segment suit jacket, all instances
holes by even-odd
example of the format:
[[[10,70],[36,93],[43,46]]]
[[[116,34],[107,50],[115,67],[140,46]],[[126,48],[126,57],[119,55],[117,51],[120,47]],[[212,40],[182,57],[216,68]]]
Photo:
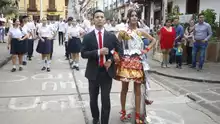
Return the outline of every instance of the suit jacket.
[[[99,58],[98,51],[99,47],[98,46],[98,40],[97,42],[95,31],[92,31],[84,36],[82,44],[81,54],[82,58],[88,59],[87,64],[85,75],[85,77],[89,80],[96,80],[97,75],[99,70]],[[105,30],[104,32],[103,43],[103,47],[105,47],[109,49],[109,51],[113,50],[114,48],[121,56],[123,51],[121,45],[115,35]],[[110,51],[109,54],[105,56],[106,60],[111,59],[112,63],[108,70],[108,73],[111,78],[115,77],[116,71],[114,65],[115,67],[113,56]]]

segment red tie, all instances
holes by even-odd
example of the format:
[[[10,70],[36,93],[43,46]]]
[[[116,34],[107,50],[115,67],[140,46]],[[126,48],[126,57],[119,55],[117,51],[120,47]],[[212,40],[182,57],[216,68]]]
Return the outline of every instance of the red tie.
[[[100,49],[103,47],[102,42],[103,44],[102,39],[102,34],[101,33],[103,32],[99,31],[98,33],[99,37],[99,49]],[[102,55],[100,55],[100,60],[99,65],[102,67],[104,64],[104,56]]]

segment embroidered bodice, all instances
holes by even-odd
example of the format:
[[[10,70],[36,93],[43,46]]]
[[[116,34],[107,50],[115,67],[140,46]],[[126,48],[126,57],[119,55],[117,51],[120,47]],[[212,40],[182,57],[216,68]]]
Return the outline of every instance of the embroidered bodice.
[[[139,55],[141,54],[141,50],[143,50],[144,46],[144,44],[141,37],[142,37],[141,32],[136,30],[132,30],[128,29],[127,31],[120,31],[119,34],[122,39],[122,45],[124,50],[124,54],[127,55],[139,54]]]

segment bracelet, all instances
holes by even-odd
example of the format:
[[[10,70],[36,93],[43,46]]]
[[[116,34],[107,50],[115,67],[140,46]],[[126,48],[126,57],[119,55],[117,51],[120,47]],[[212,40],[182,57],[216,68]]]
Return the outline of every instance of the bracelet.
[[[146,48],[147,52],[151,51],[150,50],[150,48]]]

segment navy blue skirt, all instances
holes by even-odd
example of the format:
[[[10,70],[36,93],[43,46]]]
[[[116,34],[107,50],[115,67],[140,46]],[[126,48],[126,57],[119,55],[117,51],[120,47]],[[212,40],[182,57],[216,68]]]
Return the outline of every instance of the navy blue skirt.
[[[25,40],[20,41],[15,38],[12,38],[11,41],[11,45],[10,54],[16,55],[19,54],[23,54],[27,53],[28,49],[28,46],[27,42],[29,41]]]
[[[52,40],[48,40],[47,38],[42,38],[46,41],[42,42],[42,40],[39,40],[38,43],[36,51],[41,54],[48,54],[52,53],[52,49],[53,45],[52,44]]]
[[[70,53],[79,53],[81,49],[82,44],[80,38],[76,38],[74,37],[68,41],[67,51]]]

